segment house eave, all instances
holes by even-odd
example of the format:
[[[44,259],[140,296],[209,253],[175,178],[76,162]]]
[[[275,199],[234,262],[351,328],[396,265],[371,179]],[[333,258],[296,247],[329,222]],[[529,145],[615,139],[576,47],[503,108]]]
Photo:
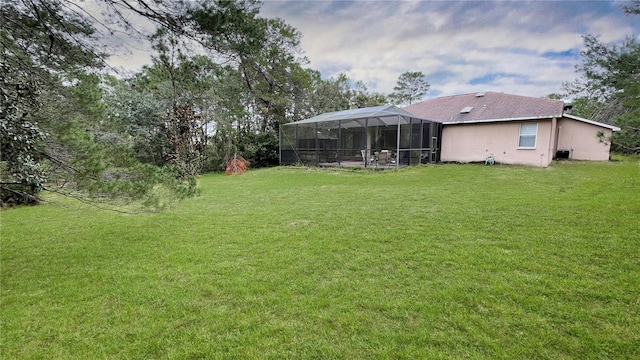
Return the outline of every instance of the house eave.
[[[497,119],[469,120],[443,122],[443,125],[471,124],[484,123],[503,122],[520,121],[535,120],[550,119],[555,118],[559,119],[563,117],[574,120],[597,126],[612,130],[613,132],[620,131],[620,128],[612,125],[606,124],[591,120],[571,115],[565,114],[559,115],[551,115],[531,117],[520,117]]]
[[[546,119],[559,118],[564,115],[560,114],[558,115],[531,116],[525,117],[517,117],[509,118],[493,119],[471,120],[453,121],[443,122],[443,125],[472,124],[481,123],[506,122],[516,121],[539,120]]]
[[[587,119],[572,115],[566,114],[563,115],[563,116],[570,119],[587,123],[593,125],[609,129],[615,132],[622,130],[619,127],[599,122]]]

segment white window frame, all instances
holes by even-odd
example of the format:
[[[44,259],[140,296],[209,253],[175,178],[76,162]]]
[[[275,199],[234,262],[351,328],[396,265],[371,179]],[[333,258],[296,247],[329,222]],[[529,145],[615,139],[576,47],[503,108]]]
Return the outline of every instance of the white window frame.
[[[538,124],[539,123],[521,123],[519,129],[518,145],[518,149],[536,149],[537,144]],[[533,146],[523,146],[521,145],[523,137],[525,137],[529,138],[533,137]],[[528,126],[530,125],[534,125],[535,127],[535,133],[533,134],[527,133],[523,134],[523,127]]]

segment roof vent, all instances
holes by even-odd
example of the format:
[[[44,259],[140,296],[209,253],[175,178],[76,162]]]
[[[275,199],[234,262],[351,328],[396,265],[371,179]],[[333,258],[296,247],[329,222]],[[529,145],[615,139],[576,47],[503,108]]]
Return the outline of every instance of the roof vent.
[[[474,96],[479,97],[484,97],[486,93],[487,92],[479,92]]]
[[[469,106],[464,108],[460,111],[461,114],[470,113],[473,108],[474,107]]]

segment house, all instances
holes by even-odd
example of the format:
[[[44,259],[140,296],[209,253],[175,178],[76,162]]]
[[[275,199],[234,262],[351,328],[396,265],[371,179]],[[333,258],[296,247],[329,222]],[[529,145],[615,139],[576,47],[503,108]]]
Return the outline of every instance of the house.
[[[607,140],[614,131],[620,131],[618,127],[593,121],[568,114],[563,101],[544,98],[529,97],[493,92],[483,92],[441,97],[416,103],[402,108],[418,117],[442,123],[442,131],[440,155],[443,162],[484,162],[488,159],[499,163],[518,164],[546,167],[556,158],[564,158],[584,160],[608,160],[610,155],[610,144]]]

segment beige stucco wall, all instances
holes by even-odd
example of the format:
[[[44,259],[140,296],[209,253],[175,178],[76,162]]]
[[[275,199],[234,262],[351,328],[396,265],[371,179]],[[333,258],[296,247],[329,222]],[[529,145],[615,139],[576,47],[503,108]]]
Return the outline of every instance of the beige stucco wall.
[[[484,162],[488,155],[493,155],[497,162],[509,164],[521,164],[545,167],[551,162],[554,151],[551,147],[551,119],[534,121],[520,122],[515,121],[490,123],[443,125],[441,160],[445,162]],[[538,131],[535,149],[518,149],[520,123],[538,123]]]
[[[607,140],[613,135],[611,130],[594,125],[566,118],[563,118],[558,121],[558,136],[557,149],[562,150],[571,150],[571,159],[582,160],[608,160],[610,153],[610,143],[607,141],[601,143],[597,136],[598,132],[602,132]]]

